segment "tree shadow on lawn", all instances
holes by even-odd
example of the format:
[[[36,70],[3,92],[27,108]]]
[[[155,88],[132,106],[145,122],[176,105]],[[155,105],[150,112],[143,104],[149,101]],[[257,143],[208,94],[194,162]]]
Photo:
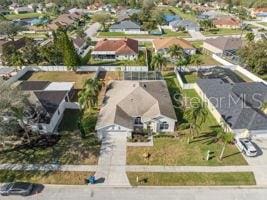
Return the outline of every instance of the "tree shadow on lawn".
[[[200,135],[196,137],[194,137],[194,140],[189,143],[193,143],[202,142],[202,144],[206,144],[209,145],[215,142],[216,140],[216,133],[212,132],[202,132],[201,135]]]

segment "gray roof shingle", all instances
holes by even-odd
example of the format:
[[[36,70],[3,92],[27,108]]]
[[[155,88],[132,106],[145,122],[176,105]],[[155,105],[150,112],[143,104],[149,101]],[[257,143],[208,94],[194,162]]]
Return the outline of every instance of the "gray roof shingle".
[[[127,21],[122,21],[116,24],[114,24],[109,28],[112,29],[140,29],[140,26],[137,24],[129,20],[125,20]]]

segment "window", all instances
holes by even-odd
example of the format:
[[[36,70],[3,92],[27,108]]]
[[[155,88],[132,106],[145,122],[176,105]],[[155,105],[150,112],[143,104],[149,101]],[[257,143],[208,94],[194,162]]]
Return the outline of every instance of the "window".
[[[136,117],[134,123],[137,124],[142,124],[141,119],[141,117]]]
[[[163,122],[161,123],[160,124],[160,130],[164,130],[169,129],[169,124],[167,122]]]

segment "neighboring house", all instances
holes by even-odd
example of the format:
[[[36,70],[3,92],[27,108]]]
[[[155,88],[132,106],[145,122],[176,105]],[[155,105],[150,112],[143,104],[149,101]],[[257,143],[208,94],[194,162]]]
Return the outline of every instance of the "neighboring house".
[[[216,28],[222,28],[233,29],[237,29],[241,27],[241,23],[238,19],[231,17],[223,17],[219,18],[215,19],[214,18],[213,23]]]
[[[262,22],[267,22],[267,11],[265,12],[263,12],[256,15],[257,20],[264,21]]]
[[[75,37],[77,38],[73,38],[72,40],[77,53],[80,55],[81,54],[83,54],[85,47],[86,49],[87,43],[85,39],[80,37]]]
[[[197,81],[196,90],[206,103],[210,111],[218,122],[222,125],[222,121],[228,125],[227,130],[235,133],[237,137],[259,136],[267,136],[267,116],[263,111],[261,106],[267,103],[267,87],[264,83],[256,82],[231,83],[225,82],[220,79],[201,79]]]
[[[141,27],[137,24],[129,20],[125,21],[122,21],[118,23],[114,24],[109,28],[109,32],[116,32],[133,33],[137,33],[141,31]]]
[[[35,11],[31,8],[24,6],[26,7],[18,7],[14,9],[14,13],[17,14],[30,13]]]
[[[166,14],[167,15],[163,15],[165,16],[163,17],[167,25],[169,25],[169,23],[173,21],[182,20],[182,18],[180,16],[176,15]]]
[[[0,7],[0,15],[6,15],[10,14],[10,11]]]
[[[212,20],[219,17],[223,16],[224,14],[218,11],[214,10],[209,10],[211,11],[204,12],[199,15],[198,18],[202,20]]]
[[[64,112],[66,108],[71,109],[79,109],[78,104],[69,101],[73,94],[74,83],[70,82],[60,82],[38,81],[24,81],[20,83],[16,83],[23,92],[29,96],[27,98],[30,106],[26,110],[25,114],[24,119],[33,131],[39,132],[42,134],[51,134],[56,133],[56,128],[59,124],[63,116]]]
[[[257,17],[258,14],[265,13],[267,12],[267,7],[264,7],[260,8],[255,8],[251,9],[251,16],[253,17]]]
[[[175,132],[175,124],[177,121],[176,116],[168,90],[165,80],[158,80],[156,81],[113,81],[107,86],[107,90],[103,101],[103,105],[100,110],[97,122],[96,129],[98,137],[102,139],[109,134],[116,134],[127,133],[127,136],[131,137],[133,132],[143,132],[144,130],[148,130],[152,132]]]
[[[184,28],[187,31],[199,31],[200,29],[200,28],[199,24],[190,20],[177,20],[173,21],[169,23],[169,27],[174,31],[178,31],[180,27]]]
[[[217,37],[219,38],[214,38],[208,39],[203,42],[203,52],[207,54],[225,55],[228,56],[235,55],[238,50],[242,47],[242,40],[241,38],[227,37]]]
[[[63,27],[61,28],[65,28],[72,25],[77,22],[82,18],[82,14],[78,13],[74,13],[70,14],[63,14],[59,16],[49,24],[48,23],[48,28],[50,28],[52,30],[58,30],[56,29]]]
[[[153,40],[153,47],[156,53],[161,53],[165,55],[168,55],[168,51],[171,46],[176,45],[181,46],[179,47],[183,48],[184,52],[189,55],[192,55],[196,53],[196,49],[193,46],[189,41],[183,39],[179,39],[174,37],[169,37],[171,38],[162,38]]]
[[[125,38],[127,39],[115,40],[109,40],[105,39],[101,41],[98,42],[95,47],[91,54],[92,55],[94,59],[107,60],[133,60],[138,58],[138,41],[133,39],[131,39]]]

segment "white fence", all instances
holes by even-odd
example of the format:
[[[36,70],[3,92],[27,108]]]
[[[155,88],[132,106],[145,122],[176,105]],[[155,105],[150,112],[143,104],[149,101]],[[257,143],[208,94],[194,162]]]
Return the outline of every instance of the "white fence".
[[[214,54],[211,56],[217,61],[224,65],[223,67],[233,69],[231,70],[235,70],[242,74],[250,79],[255,82],[262,82],[266,84],[267,86],[267,81],[265,81],[257,76],[251,72],[244,68],[239,65],[234,65],[228,61],[227,61],[224,59]]]
[[[136,34],[136,35],[140,34],[140,35],[144,34],[148,34],[148,31],[126,31],[123,33],[131,35],[129,34]]]
[[[148,71],[148,67],[146,66],[82,66],[77,69],[78,72],[95,71],[130,71],[128,72],[134,71],[132,72],[136,71],[148,72],[146,71]]]
[[[182,78],[179,72],[179,70],[177,67],[175,70],[176,77],[180,86],[183,90],[192,89],[194,89],[196,84],[194,83],[184,83]]]

